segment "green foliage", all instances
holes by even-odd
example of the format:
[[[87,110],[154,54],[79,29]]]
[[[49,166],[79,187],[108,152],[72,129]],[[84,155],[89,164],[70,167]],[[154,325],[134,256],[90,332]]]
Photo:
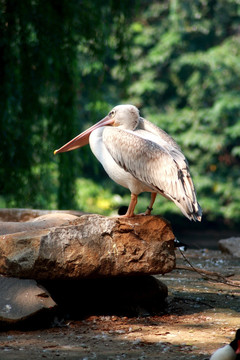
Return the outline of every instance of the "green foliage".
[[[226,222],[238,222],[240,215],[240,194],[237,190],[239,185],[240,144],[240,108],[239,95],[240,73],[240,40],[239,36],[240,12],[240,6],[238,1],[205,1],[189,2],[176,0],[162,3],[153,0],[150,5],[146,4],[141,15],[132,26],[132,47],[131,84],[128,88],[128,97],[127,101],[135,103],[142,108],[144,115],[173,136],[181,146],[190,163],[190,167],[198,193],[199,201],[208,220],[213,220],[219,217],[224,217]]]
[[[112,80],[109,71],[111,64],[117,62],[123,66],[126,64],[124,49],[124,29],[127,24],[126,17],[131,15],[126,2],[116,2],[100,0],[96,3],[85,0],[62,1],[34,0],[1,0],[0,5],[0,26],[1,30],[0,51],[0,72],[2,85],[0,91],[0,132],[1,136],[0,147],[0,187],[6,206],[60,208],[75,208],[75,179],[83,170],[77,171],[78,162],[77,153],[65,154],[53,160],[53,151],[74,136],[83,127],[76,120],[80,118],[85,123],[99,117],[108,108],[107,103],[112,100],[110,88]],[[54,176],[52,165],[54,161]]]
[[[76,189],[77,187],[76,195],[76,199],[78,208],[85,212],[98,213],[105,215],[113,214],[123,201],[123,198],[117,194],[115,195],[105,186],[101,184],[98,184],[92,180],[83,178],[78,178],[76,181]]]

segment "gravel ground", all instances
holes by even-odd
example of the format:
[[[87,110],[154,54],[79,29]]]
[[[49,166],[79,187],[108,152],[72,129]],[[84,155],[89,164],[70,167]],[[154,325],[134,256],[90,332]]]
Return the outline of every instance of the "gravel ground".
[[[195,272],[177,269],[168,274],[156,277],[167,285],[169,290],[168,305],[164,312],[148,316],[131,317],[111,315],[91,316],[82,320],[67,320],[62,326],[39,330],[9,331],[0,333],[0,360],[8,360],[69,359],[83,360],[98,359],[104,360],[139,359],[182,359],[186,360],[191,359],[201,360],[208,359],[211,353],[219,347],[230,342],[234,337],[236,329],[240,327],[240,288],[231,286],[225,284],[208,281]],[[239,260],[214,250],[188,250],[184,253],[195,266],[208,270],[220,272],[225,275],[232,274],[231,280],[240,280]],[[186,265],[181,254],[177,250],[177,265]]]

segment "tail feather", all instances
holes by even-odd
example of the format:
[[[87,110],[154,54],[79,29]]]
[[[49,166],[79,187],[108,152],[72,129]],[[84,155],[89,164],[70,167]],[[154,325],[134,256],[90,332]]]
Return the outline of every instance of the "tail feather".
[[[181,175],[179,177],[181,181],[178,182],[180,188],[179,189],[179,194],[184,194],[184,195],[174,201],[176,205],[180,208],[183,213],[188,219],[196,221],[201,221],[202,215],[202,210],[197,200],[195,188],[188,170],[188,167],[184,169],[179,171]]]

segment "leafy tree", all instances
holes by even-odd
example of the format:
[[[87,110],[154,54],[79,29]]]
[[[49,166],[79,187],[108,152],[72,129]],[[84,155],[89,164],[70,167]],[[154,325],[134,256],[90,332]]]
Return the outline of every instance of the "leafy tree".
[[[240,59],[240,6],[238,0],[199,0],[192,2],[185,0],[118,1],[104,0],[93,1],[83,0],[0,0],[0,6],[0,135],[0,204],[7,206],[53,208],[72,208],[93,209],[95,200],[99,210],[106,214],[123,200],[128,191],[107,180],[106,175],[87,147],[75,152],[67,153],[54,158],[52,152],[85,128],[105,115],[113,105],[126,102],[132,103],[140,108],[143,115],[167,131],[178,141],[190,163],[191,170],[204,213],[209,221],[223,217],[226,223],[238,223],[240,215],[239,171],[240,155],[240,107],[239,103]],[[174,205],[159,197],[160,214],[178,211]],[[120,194],[121,198],[104,191],[107,185],[112,192]],[[100,185],[89,182],[90,177]],[[139,203],[147,205],[145,199]]]
[[[136,104],[143,109],[144,115],[171,134],[179,143],[188,159],[198,194],[199,201],[208,220],[213,220],[219,217],[224,217],[226,222],[232,221],[237,222],[240,216],[240,194],[238,190],[239,182],[240,149],[239,145],[240,135],[240,110],[239,95],[240,73],[240,39],[239,35],[240,15],[240,6],[238,0],[228,1],[214,0],[193,2],[173,0],[160,2],[156,1],[142,2],[142,13],[131,26],[132,36],[132,55],[131,76],[132,82],[128,89],[128,101]],[[169,209],[171,203],[165,203],[165,209]]]
[[[74,199],[77,157],[76,153],[62,155],[53,161],[52,151],[74,136],[78,130],[77,119],[79,115],[85,121],[86,112],[101,111],[106,105],[107,97],[102,97],[103,91],[108,94],[106,82],[111,82],[109,68],[114,61],[112,52],[117,51],[119,56],[123,52],[125,20],[132,13],[127,8],[127,2],[116,2],[99,0],[95,3],[84,0],[22,0],[0,0],[0,26],[1,30],[0,53],[1,89],[0,130],[1,134],[0,149],[0,183],[1,193],[7,206],[54,207],[64,208],[75,207]],[[58,196],[55,192],[58,187]]]

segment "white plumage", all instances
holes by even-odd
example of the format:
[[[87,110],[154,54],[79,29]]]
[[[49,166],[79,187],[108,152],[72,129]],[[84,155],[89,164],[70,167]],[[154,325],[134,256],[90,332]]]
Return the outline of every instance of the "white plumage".
[[[127,188],[131,191],[131,200],[126,216],[132,216],[137,202],[137,196],[142,192],[151,192],[151,201],[146,214],[150,214],[157,193],[159,193],[168,199],[173,201],[181,210],[184,215],[191,220],[196,220],[201,221],[202,212],[200,206],[197,201],[195,189],[191,178],[187,161],[176,142],[164,131],[145,119],[139,116],[139,111],[134,105],[119,105],[112,109],[106,117],[98,123],[82,133],[62,147],[54,152],[56,153],[73,150],[86,144],[89,140],[91,149],[94,154],[101,163],[108,174],[115,182]]]
[[[239,353],[240,355],[240,330],[239,328],[236,332],[236,334],[234,339],[230,344],[223,346],[225,347],[220,348],[214,352],[210,359],[211,360],[236,360],[238,355]]]
[[[236,354],[232,347],[229,345],[227,345],[215,351],[213,355],[211,356],[210,360],[235,360],[236,358]]]

